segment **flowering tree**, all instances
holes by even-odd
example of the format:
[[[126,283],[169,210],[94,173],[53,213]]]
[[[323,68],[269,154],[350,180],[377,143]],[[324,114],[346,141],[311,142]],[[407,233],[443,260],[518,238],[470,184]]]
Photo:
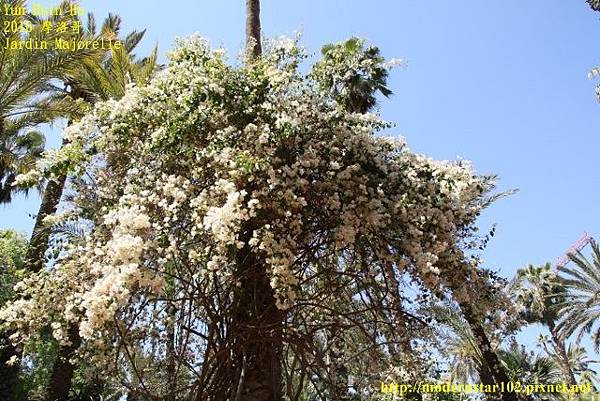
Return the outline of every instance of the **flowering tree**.
[[[391,360],[418,372],[419,358],[414,355],[415,338],[423,338],[427,323],[411,313],[407,288],[443,297],[449,294],[468,310],[472,320],[484,315],[490,300],[487,276],[463,252],[492,184],[490,177],[477,176],[466,163],[438,162],[411,152],[401,139],[374,135],[389,125],[371,113],[353,112],[320,84],[339,70],[336,59],[323,59],[308,77],[297,71],[304,54],[291,39],[269,44],[262,57],[238,66],[227,63],[222,49],[212,50],[205,40],[195,37],[182,42],[170,55],[170,65],[146,87],[130,87],[122,99],[97,103],[93,112],[64,130],[68,144],[51,154],[38,170],[17,179],[21,185],[34,185],[38,178],[67,174],[76,177],[77,196],[65,218],[89,226],[88,235],[59,249],[61,256],[52,270],[44,270],[16,285],[21,298],[0,311],[2,323],[17,333],[12,338],[16,344],[35,338],[49,326],[56,341],[77,346],[79,357],[89,361],[90,369],[107,371],[115,385],[151,399],[260,400],[299,399],[306,390],[333,398],[340,392],[339,373],[355,376],[353,390],[374,398],[373,380],[384,376]]]

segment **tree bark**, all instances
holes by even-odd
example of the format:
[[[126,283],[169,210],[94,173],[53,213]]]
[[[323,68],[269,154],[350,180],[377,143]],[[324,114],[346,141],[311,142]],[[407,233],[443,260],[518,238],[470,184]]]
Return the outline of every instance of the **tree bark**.
[[[48,244],[50,233],[50,229],[44,226],[43,221],[45,217],[53,215],[56,211],[61,198],[66,180],[66,176],[61,176],[56,179],[48,182],[42,196],[42,201],[37,215],[32,234],[27,251],[24,264],[25,269],[32,272],[38,272],[44,267],[44,255],[48,248]]]
[[[246,0],[246,34],[247,50],[246,48],[247,58],[252,61],[261,56],[262,52],[261,39],[260,7],[260,0]]]
[[[506,389],[510,380],[503,367],[497,355],[494,351],[487,335],[477,316],[472,309],[470,305],[463,303],[459,305],[465,318],[469,325],[475,337],[482,354],[482,365],[480,369],[481,376],[480,379],[483,385],[491,385],[503,383]],[[503,401],[519,401],[520,399],[516,393],[507,391],[499,394],[502,400]],[[491,394],[494,396],[498,394]]]
[[[67,401],[71,387],[72,379],[76,366],[70,361],[81,344],[81,340],[77,325],[71,325],[68,332],[71,343],[70,345],[60,347],[57,357],[53,367],[52,372],[48,386],[46,400],[49,401]]]
[[[236,296],[238,299],[235,311],[234,325],[231,329],[236,347],[234,351],[235,366],[241,367],[240,373],[237,378],[236,401],[280,401],[282,396],[282,379],[281,362],[283,345],[282,332],[283,312],[276,307],[275,298],[265,266],[246,245],[237,255],[238,267],[242,284],[240,291]]]

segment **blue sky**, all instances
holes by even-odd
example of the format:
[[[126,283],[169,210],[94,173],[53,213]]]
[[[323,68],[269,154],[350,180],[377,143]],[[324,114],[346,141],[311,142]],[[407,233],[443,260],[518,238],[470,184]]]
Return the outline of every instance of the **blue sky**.
[[[600,64],[597,39],[600,35],[600,13],[594,13],[583,0],[505,0],[498,2],[475,0],[448,1],[386,0],[367,2],[356,0],[308,0],[300,1],[262,0],[263,33],[268,38],[303,31],[303,44],[316,56],[321,45],[354,36],[363,37],[380,48],[386,57],[406,59],[408,67],[396,69],[389,80],[395,96],[380,103],[383,118],[397,122],[395,132],[405,136],[412,149],[439,159],[453,159],[459,156],[473,161],[478,172],[499,174],[501,189],[519,188],[519,193],[496,203],[480,220],[483,229],[497,222],[497,233],[484,254],[488,265],[499,269],[507,276],[528,263],[536,264],[555,260],[585,231],[600,238],[600,177],[596,161],[599,145],[600,107],[595,98],[595,82],[587,78],[588,70]],[[244,44],[244,0],[205,1],[179,0],[81,0],[82,6],[103,18],[110,10],[123,16],[125,31],[147,27],[147,35],[137,54],[147,54],[157,42],[162,59],[176,37],[198,32],[217,46],[224,45],[234,57]],[[37,211],[39,198],[31,194],[28,199],[20,197],[9,206],[0,206],[0,228],[13,228],[28,234],[34,222],[28,215]],[[48,130],[48,143],[58,145],[60,130]]]

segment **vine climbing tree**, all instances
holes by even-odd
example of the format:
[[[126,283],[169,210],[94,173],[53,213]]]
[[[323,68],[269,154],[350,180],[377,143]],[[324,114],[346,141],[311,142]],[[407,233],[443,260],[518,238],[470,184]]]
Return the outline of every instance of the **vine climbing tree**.
[[[386,83],[389,66],[376,49],[355,38],[325,47],[323,56],[306,75],[298,68],[306,57],[295,39],[261,42],[259,1],[247,0],[247,55],[244,65],[230,65],[222,49],[212,49],[206,41],[196,36],[179,42],[165,70],[145,86],[130,86],[121,100],[98,101],[92,112],[64,130],[65,145],[39,165],[39,169],[17,179],[20,186],[35,185],[39,177],[71,176],[76,194],[72,208],[55,219],[84,225],[87,235],[60,246],[57,264],[30,276],[16,287],[21,298],[0,311],[0,320],[16,334],[15,343],[30,341],[49,329],[60,344],[74,346],[90,372],[104,372],[112,387],[144,399],[275,401],[285,399],[301,400],[311,393],[325,399],[346,399],[359,393],[364,399],[381,397],[373,384],[387,377],[410,382],[434,375],[427,362],[431,328],[420,307],[434,297],[457,301],[480,341],[490,381],[507,381],[482,326],[489,309],[502,307],[502,299],[493,294],[490,277],[467,252],[476,232],[475,219],[490,200],[494,177],[478,176],[466,162],[438,162],[410,151],[402,139],[379,134],[391,126],[372,112],[376,94],[391,95]]]

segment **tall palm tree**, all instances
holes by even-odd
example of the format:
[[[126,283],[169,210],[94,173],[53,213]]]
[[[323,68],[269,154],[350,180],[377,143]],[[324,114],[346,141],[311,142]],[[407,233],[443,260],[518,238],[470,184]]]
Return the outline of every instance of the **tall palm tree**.
[[[72,109],[72,102],[48,97],[47,87],[53,78],[79,65],[81,61],[94,55],[97,51],[84,49],[80,52],[59,51],[51,46],[33,51],[27,51],[0,46],[0,192],[1,202],[8,202],[16,190],[12,186],[15,176],[31,167],[43,148],[43,138],[37,133],[29,130],[42,123],[51,122],[65,112]],[[52,43],[60,35],[54,31],[47,32],[41,29],[43,20],[28,13],[21,16],[12,16],[2,11],[0,18],[0,25],[16,20],[32,28],[29,32],[5,30],[0,31],[0,42],[26,41],[30,39]],[[17,369],[5,369],[7,360],[15,356],[17,350],[11,348],[0,354],[0,399],[11,399],[8,391],[15,382]],[[0,0],[0,7],[25,8],[25,0]],[[63,17],[54,15],[51,22],[58,23]],[[6,334],[2,334],[0,341],[8,343]]]
[[[600,346],[600,303],[600,246],[593,240],[591,244],[592,254],[590,259],[579,252],[570,256],[575,265],[568,265],[559,269],[559,280],[566,290],[566,297],[560,305],[559,313],[561,317],[558,324],[558,329],[562,336],[566,338],[577,332],[577,341],[581,339],[584,334],[591,334],[597,351]]]
[[[527,323],[539,323],[547,327],[550,333],[553,353],[556,357],[565,379],[570,386],[576,384],[575,376],[565,346],[565,340],[559,334],[557,326],[558,316],[558,305],[565,301],[566,289],[558,281],[549,263],[538,267],[530,265],[526,268],[517,271],[516,279],[513,285],[513,290],[516,295],[517,301],[524,306],[522,316]]]
[[[79,65],[66,71],[59,77],[65,85],[61,88],[55,85],[51,88],[55,97],[62,99],[82,100],[90,104],[113,98],[117,99],[123,96],[129,83],[144,85],[156,70],[157,51],[156,47],[149,57],[139,60],[135,58],[133,51],[142,39],[145,31],[133,31],[124,38],[122,48],[109,50],[100,57],[86,59]],[[25,263],[27,269],[35,272],[42,269],[44,262],[44,255],[48,247],[48,243],[51,232],[49,227],[45,227],[43,223],[44,218],[55,213],[60,202],[66,181],[66,175],[61,175],[55,180],[50,181],[45,189],[37,216]],[[52,400],[57,399],[66,399],[70,391],[72,378],[76,369],[75,365],[70,361],[81,343],[77,327],[71,326],[68,331],[71,342],[69,346],[61,346],[52,371],[47,391],[47,397]],[[93,14],[88,14],[86,28],[83,34],[83,39],[119,39],[122,18],[110,13],[98,31]],[[69,115],[70,119],[78,118],[76,112]]]

